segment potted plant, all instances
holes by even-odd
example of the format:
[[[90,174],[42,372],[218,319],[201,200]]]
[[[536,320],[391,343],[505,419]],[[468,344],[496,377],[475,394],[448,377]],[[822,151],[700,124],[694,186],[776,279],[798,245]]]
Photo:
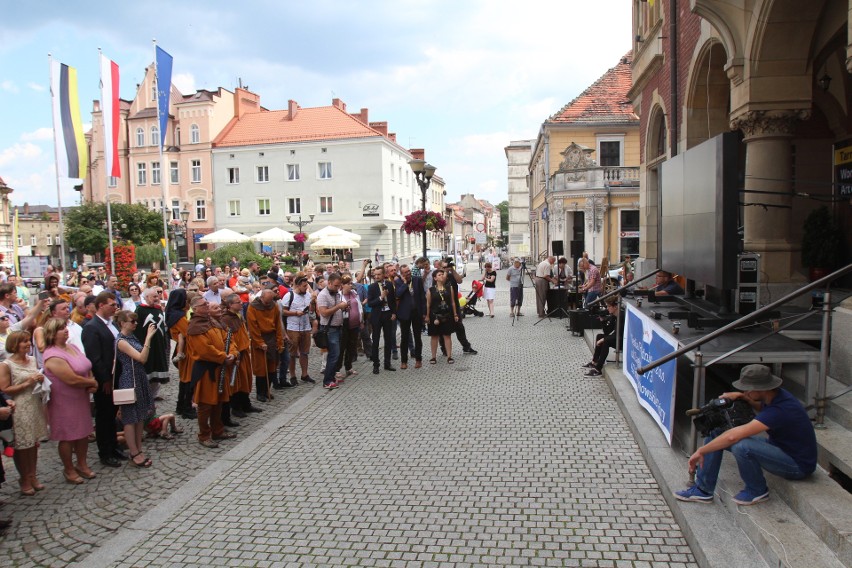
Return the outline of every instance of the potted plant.
[[[829,273],[840,265],[843,256],[844,242],[843,234],[827,206],[822,206],[810,212],[806,218],[803,226],[802,249],[802,256],[803,264],[809,268],[809,278],[813,281]]]

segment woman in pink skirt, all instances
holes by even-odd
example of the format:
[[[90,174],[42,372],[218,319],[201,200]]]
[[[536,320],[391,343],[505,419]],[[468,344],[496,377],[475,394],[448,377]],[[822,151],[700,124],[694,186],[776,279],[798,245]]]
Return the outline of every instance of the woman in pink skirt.
[[[91,372],[91,363],[81,351],[67,342],[69,335],[65,320],[49,319],[44,326],[44,339],[46,346],[44,353],[44,373],[51,381],[51,395],[47,406],[50,429],[50,439],[58,441],[58,450],[64,469],[63,474],[67,482],[73,484],[83,484],[83,478],[92,479],[97,475],[87,466],[88,436],[93,430],[89,399],[89,394],[95,392],[98,386]],[[77,458],[76,467],[72,461],[72,450]]]

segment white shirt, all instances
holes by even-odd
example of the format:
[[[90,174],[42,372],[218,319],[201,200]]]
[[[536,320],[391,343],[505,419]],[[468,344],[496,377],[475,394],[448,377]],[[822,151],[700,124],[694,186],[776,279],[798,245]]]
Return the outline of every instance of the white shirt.
[[[536,271],[536,277],[542,278],[553,275],[553,269],[554,265],[551,264],[547,258],[537,266]]]
[[[83,327],[68,318],[66,325],[69,333],[69,337],[66,343],[73,345],[79,349],[81,353],[86,353],[81,338]]]

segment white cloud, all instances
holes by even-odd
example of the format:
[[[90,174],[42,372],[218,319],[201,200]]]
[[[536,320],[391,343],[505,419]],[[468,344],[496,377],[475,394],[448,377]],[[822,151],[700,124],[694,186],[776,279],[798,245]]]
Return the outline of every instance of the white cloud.
[[[46,86],[38,83],[32,82],[30,82],[26,85],[32,90],[38,92],[43,92],[47,90]]]
[[[16,144],[0,151],[0,167],[18,166],[22,163],[29,162],[33,162],[39,160],[43,154],[42,148],[34,144],[28,142],[23,144]]]
[[[12,93],[18,93],[19,89],[13,81],[9,80],[5,80],[0,83],[0,90]]]
[[[23,141],[48,141],[53,139],[53,129],[51,128],[43,127],[31,132],[26,132],[21,135],[20,139]]]
[[[194,75],[190,73],[179,73],[173,75],[172,82],[182,94],[191,94],[196,92],[196,84]]]

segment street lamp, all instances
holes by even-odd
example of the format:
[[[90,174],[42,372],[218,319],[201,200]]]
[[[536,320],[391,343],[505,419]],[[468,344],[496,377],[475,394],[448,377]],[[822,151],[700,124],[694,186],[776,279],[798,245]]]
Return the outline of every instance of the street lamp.
[[[426,193],[431,184],[431,180],[437,168],[420,159],[412,159],[409,163],[421,192],[421,210],[426,214]],[[423,257],[427,257],[427,230],[424,222],[422,233],[422,243]]]
[[[291,220],[291,216],[287,214],[286,218],[287,222],[298,227],[299,234],[303,232],[302,230],[304,226],[309,225],[313,220],[315,216],[314,214],[309,214],[309,220],[303,220],[300,213],[297,220]],[[301,269],[303,261],[304,242],[303,241],[300,245],[299,263]]]
[[[179,213],[183,227],[184,245],[184,249],[183,262],[189,262],[189,239],[188,224],[188,220],[190,216],[190,211],[186,209],[182,209]],[[181,256],[179,252],[179,257]]]

